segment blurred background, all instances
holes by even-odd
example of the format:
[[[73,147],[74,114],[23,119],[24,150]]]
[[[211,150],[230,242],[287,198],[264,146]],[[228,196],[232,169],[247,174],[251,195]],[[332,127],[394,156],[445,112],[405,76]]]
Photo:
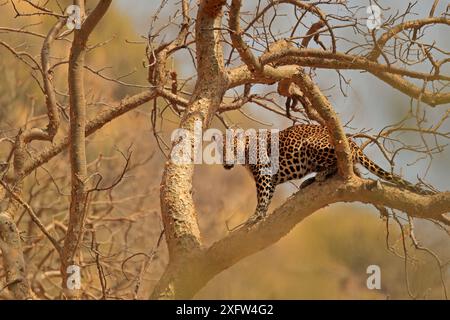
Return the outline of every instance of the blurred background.
[[[398,226],[390,220],[389,226],[372,206],[357,204],[335,204],[314,214],[296,227],[290,234],[274,245],[241,261],[213,279],[195,297],[199,299],[408,299],[407,281],[412,292],[419,298],[443,298],[442,281],[450,287],[450,270],[448,262],[442,279],[436,261],[429,253],[416,250],[409,241],[406,246],[411,257],[405,265],[402,240]],[[113,182],[123,169],[124,159],[122,155],[131,152],[130,168],[121,183],[113,190],[94,194],[90,202],[88,226],[95,230],[99,256],[111,299],[146,298],[161,274],[167,261],[167,251],[164,241],[158,242],[162,228],[159,204],[159,187],[165,158],[155,139],[150,119],[153,101],[113,121],[88,139],[89,171],[101,173],[105,185]],[[148,28],[157,9],[156,1],[116,0],[90,40],[92,44],[106,42],[103,46],[88,53],[87,65],[112,77],[127,75],[122,81],[147,86],[147,71],[143,66]],[[370,128],[374,134],[386,126],[403,119],[410,109],[410,99],[367,73],[345,71],[351,82],[345,85],[345,97],[337,86],[338,76],[334,71],[316,70],[316,80],[340,115],[343,123],[349,122],[348,133]],[[207,246],[225,236],[228,228],[245,221],[256,207],[256,194],[252,178],[241,166],[227,172],[220,166],[197,165],[194,185],[194,198],[198,208],[201,232]],[[0,46],[0,138],[16,136],[18,129],[26,124],[45,123],[44,97],[29,72],[9,51]],[[68,155],[66,150],[26,179],[26,199],[55,235],[67,217],[70,189]],[[16,218],[23,237],[27,262],[35,291],[42,293],[42,298],[50,298],[59,285],[57,257],[40,233],[24,213]],[[446,149],[432,158],[417,161],[417,155],[401,151],[396,159],[396,172],[415,183],[418,175],[441,190],[448,190],[450,178],[450,153]],[[90,118],[126,96],[142,91],[139,87],[121,86],[87,71],[86,84]],[[276,127],[282,129],[291,124],[284,119],[251,104],[244,106],[245,115],[236,111],[226,116],[240,127]],[[416,221],[416,235],[422,244],[436,252],[444,263],[450,259],[449,237],[446,233],[428,221]],[[18,28],[35,23],[34,31],[46,34],[54,20],[32,17],[17,20],[10,5],[0,7],[0,26]],[[82,275],[92,281],[93,298],[98,295],[95,260],[99,257],[92,254],[90,236],[86,236],[82,246],[85,262]],[[0,32],[0,39],[37,55],[42,41],[25,35]],[[59,101],[67,107],[67,67],[55,68],[54,79]],[[155,130],[167,141],[179,122],[178,117],[168,112]],[[366,286],[366,267],[380,265],[382,290],[369,290]],[[277,189],[271,209],[275,208],[297,189],[296,184],[288,183]],[[437,27],[430,34],[431,39],[450,49],[448,29]],[[180,77],[188,77],[194,72],[192,67],[181,57],[172,61]],[[368,147],[365,152],[383,167],[390,168],[376,148]],[[52,54],[56,60],[67,56],[67,43],[58,42]],[[430,108],[427,114],[430,125],[450,105]],[[158,17],[155,25],[165,23],[175,4],[171,3]],[[429,12],[429,1],[419,1],[414,11],[424,16]],[[404,7],[403,1],[383,1],[393,10]],[[280,22],[280,29],[293,23],[294,15],[286,13],[287,18]],[[0,143],[0,159],[7,157],[11,147]],[[413,143],[418,137],[413,134],[404,134],[401,139]],[[68,132],[66,119],[58,136],[62,137]],[[33,141],[32,148],[37,151],[46,144]],[[212,126],[224,130],[218,120]],[[19,3],[18,8],[26,12],[27,6]],[[441,11],[449,2],[440,1]],[[267,125],[252,121],[255,116]],[[450,130],[450,125],[444,124],[443,131]],[[275,86],[261,90],[277,90]],[[137,286],[139,276],[143,281]]]

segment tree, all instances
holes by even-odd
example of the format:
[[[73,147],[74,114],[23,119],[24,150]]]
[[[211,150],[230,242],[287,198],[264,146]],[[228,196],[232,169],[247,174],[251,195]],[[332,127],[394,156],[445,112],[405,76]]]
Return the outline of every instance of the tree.
[[[68,267],[79,262],[80,245],[88,229],[92,234],[92,247],[97,256],[98,275],[103,299],[108,294],[95,240],[95,228],[86,223],[90,214],[89,197],[102,191],[111,190],[122,180],[129,164],[129,154],[123,154],[126,163],[122,173],[108,186],[102,186],[102,176],[95,181],[88,173],[86,154],[86,138],[126,113],[150,101],[154,101],[151,119],[156,139],[161,146],[162,140],[156,129],[158,117],[170,110],[179,117],[179,128],[193,132],[195,123],[201,121],[203,129],[210,127],[214,117],[229,125],[224,115],[252,103],[295,122],[310,121],[326,126],[332,138],[338,160],[338,174],[332,178],[299,191],[265,219],[250,228],[238,228],[207,248],[204,244],[200,232],[197,210],[192,195],[194,164],[179,165],[170,160],[171,150],[177,142],[168,147],[169,158],[164,167],[160,192],[161,217],[164,227],[164,235],[170,258],[164,272],[149,295],[152,299],[171,298],[191,298],[213,277],[246,257],[263,249],[276,242],[304,219],[329,204],[340,202],[360,202],[374,205],[386,219],[393,219],[400,224],[404,243],[408,237],[418,249],[422,247],[414,236],[413,219],[429,219],[448,232],[449,224],[450,192],[440,192],[420,179],[422,185],[436,192],[432,195],[419,195],[392,185],[359,177],[354,174],[349,146],[341,119],[316,81],[315,72],[322,69],[335,70],[341,83],[347,81],[342,70],[357,70],[366,72],[411,99],[411,113],[401,122],[387,125],[376,135],[361,131],[354,137],[368,140],[362,145],[376,144],[392,166],[398,152],[405,149],[432,159],[433,154],[442,152],[444,141],[450,137],[445,128],[449,113],[450,93],[446,92],[450,78],[445,72],[449,60],[447,52],[426,36],[430,29],[449,26],[448,7],[439,15],[440,1],[434,1],[428,16],[411,20],[414,5],[410,4],[402,13],[394,13],[383,21],[377,13],[381,6],[370,7],[373,18],[358,20],[358,13],[367,9],[367,3],[352,5],[344,1],[321,1],[313,3],[295,0],[259,1],[243,11],[241,0],[203,0],[194,6],[186,0],[182,0],[169,22],[156,28],[157,17],[168,3],[162,0],[150,27],[146,52],[149,85],[113,106],[97,113],[88,121],[86,114],[85,71],[120,85],[128,85],[119,78],[112,79],[101,70],[90,69],[84,57],[87,52],[103,45],[89,46],[88,40],[112,2],[102,0],[91,10],[85,10],[84,1],[74,1],[81,9],[83,22],[81,28],[72,32],[63,31],[67,17],[66,12],[25,1],[30,11],[22,11],[13,0],[4,4],[12,7],[18,17],[40,16],[57,20],[45,36],[25,28],[0,27],[4,32],[25,34],[42,40],[41,61],[1,40],[0,45],[31,69],[44,94],[48,123],[45,127],[25,128],[7,139],[13,144],[5,162],[6,170],[1,182],[7,207],[0,215],[0,243],[7,286],[15,298],[26,298],[32,295],[19,232],[15,219],[23,208],[50,242],[59,257],[63,294],[68,297],[79,296],[81,291],[67,290]],[[70,150],[71,192],[67,224],[63,227],[64,235],[59,239],[49,232],[34,210],[24,199],[23,184],[33,172],[66,149]],[[67,93],[70,117],[67,136],[55,141],[55,136],[61,131],[60,116],[64,109],[58,101],[53,83],[53,69],[60,65],[67,65]],[[170,64],[172,57],[181,55],[195,66],[195,76],[180,85],[176,68]],[[50,52],[55,40],[69,42],[70,52],[69,59],[52,64]],[[286,97],[286,107],[282,108],[270,97],[254,90],[255,85],[270,87],[275,85],[280,96]],[[282,16],[282,10],[289,10],[296,21],[284,31],[275,24]],[[414,131],[421,139],[420,145],[407,145],[396,134]],[[175,20],[178,31],[173,40],[158,43],[158,37],[169,34]],[[425,126],[424,120],[429,108],[439,114],[432,126]],[[45,148],[30,155],[29,146],[35,140],[47,142]],[[345,32],[355,32],[358,42],[346,41]],[[407,215],[408,224],[399,223],[399,211]],[[168,102],[164,109],[156,102],[158,98]],[[226,97],[227,92],[235,92],[232,101]],[[441,272],[445,265],[436,257]],[[445,279],[443,289],[446,297]]]

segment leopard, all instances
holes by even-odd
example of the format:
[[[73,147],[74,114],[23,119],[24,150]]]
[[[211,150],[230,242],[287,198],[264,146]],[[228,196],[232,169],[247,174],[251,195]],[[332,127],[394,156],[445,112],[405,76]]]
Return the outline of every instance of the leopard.
[[[335,149],[328,128],[322,125],[310,124],[296,124],[278,132],[278,169],[275,173],[267,174],[269,163],[253,162],[249,161],[249,136],[243,137],[245,149],[245,163],[237,163],[237,137],[227,140],[223,135],[223,167],[228,170],[232,169],[236,164],[242,164],[252,175],[256,185],[257,205],[254,213],[247,222],[253,223],[266,217],[268,209],[277,186],[292,180],[300,180],[311,174],[316,175],[306,180],[300,185],[300,189],[304,189],[314,182],[323,182],[337,173],[337,159]],[[432,191],[422,189],[393,173],[384,170],[367,156],[350,135],[346,135],[350,148],[355,174],[362,176],[356,164],[360,164],[370,172],[381,179],[413,192],[421,194],[432,194]],[[271,155],[270,132],[266,132],[268,142],[261,147],[266,149],[266,155]],[[231,160],[226,157],[226,149],[235,153]],[[227,149],[227,143],[234,143],[229,149]]]

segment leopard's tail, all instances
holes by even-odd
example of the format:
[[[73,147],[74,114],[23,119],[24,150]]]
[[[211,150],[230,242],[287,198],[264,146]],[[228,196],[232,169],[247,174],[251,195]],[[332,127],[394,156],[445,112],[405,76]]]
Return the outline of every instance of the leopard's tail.
[[[380,167],[365,155],[362,150],[358,148],[357,157],[355,160],[365,167],[368,170],[380,178],[384,180],[392,183],[413,192],[425,195],[435,194],[436,193],[430,190],[425,190],[411,183],[397,175],[391,173],[386,171]]]

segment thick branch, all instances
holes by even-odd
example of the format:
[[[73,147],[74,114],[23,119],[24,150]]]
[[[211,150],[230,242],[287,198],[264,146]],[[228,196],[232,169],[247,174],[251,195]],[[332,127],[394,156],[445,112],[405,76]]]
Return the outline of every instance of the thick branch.
[[[293,47],[289,47],[264,54],[263,58],[261,59],[263,64],[274,63],[284,65],[297,64],[303,66],[310,66],[337,69],[354,69],[365,70],[374,74],[376,73],[385,72],[427,81],[442,80],[450,81],[450,76],[420,72],[378,63],[370,60],[364,57],[338,52],[335,53],[318,49],[301,49]],[[308,58],[317,58],[313,59],[308,60]]]
[[[200,123],[203,128],[208,127],[214,114],[218,109],[227,88],[227,78],[224,70],[222,49],[220,43],[219,29],[221,25],[222,7],[226,1],[219,1],[203,0],[199,6],[196,22],[196,40],[198,75],[196,86],[190,102],[187,107],[180,126],[192,134],[196,123]],[[192,182],[194,170],[193,164],[175,164],[172,153],[170,159],[166,164],[161,184],[160,198],[161,204],[161,213],[165,229],[166,240],[168,245],[170,260],[168,270],[185,268],[185,257],[196,253],[202,246],[197,218],[197,214],[192,197]],[[171,285],[170,275],[162,278],[152,294],[156,298],[172,298],[176,295]],[[191,145],[195,144],[191,140]]]
[[[71,184],[72,186],[68,227],[61,256],[61,265],[62,283],[63,289],[67,289],[67,269],[69,265],[75,264],[74,260],[83,234],[83,228],[85,217],[87,194],[85,186],[87,175],[85,141],[86,112],[86,108],[84,88],[84,65],[87,42],[90,34],[109,8],[112,0],[101,0],[91,14],[87,18],[80,30],[76,30],[70,53],[68,77],[70,101],[70,144]],[[68,296],[76,295],[76,292],[65,290],[65,294]]]
[[[353,175],[353,163],[350,149],[347,138],[339,119],[333,108],[326,97],[324,96],[319,88],[305,72],[299,71],[297,75],[292,80],[298,85],[311,102],[313,107],[314,107],[325,122],[333,142],[337,159],[338,169],[341,176],[345,179],[350,179]]]
[[[26,299],[30,297],[30,287],[27,278],[26,267],[24,259],[19,231],[14,221],[12,211],[17,208],[10,207],[8,210],[0,212],[0,249],[2,253],[3,267],[6,273],[6,280],[8,287],[15,299]]]
[[[191,298],[210,280],[216,275],[252,254],[256,253],[278,241],[292,230],[295,226],[306,218],[320,209],[337,202],[359,202],[393,208],[406,212],[412,217],[438,220],[450,226],[450,221],[444,214],[450,212],[450,192],[429,196],[420,195],[396,187],[369,180],[356,178],[345,182],[337,176],[322,183],[316,183],[296,193],[264,220],[249,229],[244,227],[237,230],[215,243],[209,248],[194,256],[185,264],[186,268],[178,271],[177,275],[172,274],[173,288],[182,287],[175,298]],[[167,271],[165,276],[171,272]]]
[[[264,54],[260,61],[265,65],[264,74],[255,75],[249,70],[247,66],[240,66],[229,70],[230,79],[229,88],[249,83],[272,83],[284,78],[289,73],[295,73],[295,65],[328,69],[343,69],[364,70],[369,72],[398,90],[411,97],[418,99],[431,106],[442,105],[450,102],[450,93],[432,92],[423,88],[420,88],[411,82],[404,79],[403,76],[407,76],[428,81],[449,79],[449,77],[444,75],[428,74],[384,65],[371,61],[366,58],[339,53],[335,53],[314,49],[281,48]],[[275,68],[269,67],[268,63],[279,65]]]

